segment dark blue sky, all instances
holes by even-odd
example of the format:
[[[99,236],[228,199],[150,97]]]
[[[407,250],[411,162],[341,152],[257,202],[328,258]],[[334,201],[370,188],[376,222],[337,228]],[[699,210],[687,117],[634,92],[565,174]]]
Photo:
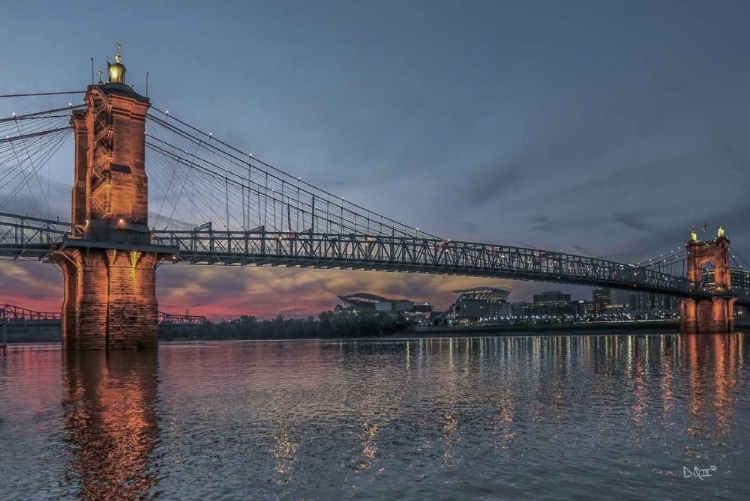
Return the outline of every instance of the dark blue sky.
[[[593,2],[411,1],[394,2],[332,1],[204,2],[6,2],[0,34],[1,92],[83,89],[90,80],[90,56],[100,69],[120,41],[128,80],[145,93],[145,71],[150,71],[150,96],[154,104],[312,183],[409,224],[450,238],[532,246],[633,262],[675,248],[685,241],[691,226],[724,224],[736,250],[750,256],[750,142],[749,4],[745,2]],[[338,293],[354,292],[359,286],[430,301],[431,287],[445,295],[455,282],[404,277],[361,278],[361,274],[347,274]],[[516,284],[517,299],[529,296],[527,291],[559,286]],[[72,179],[72,168],[63,162],[58,170],[61,181]],[[331,275],[312,273],[310,291]],[[306,272],[297,272],[293,281],[308,283]],[[291,280],[281,272],[265,281]],[[177,289],[179,276],[162,281]]]

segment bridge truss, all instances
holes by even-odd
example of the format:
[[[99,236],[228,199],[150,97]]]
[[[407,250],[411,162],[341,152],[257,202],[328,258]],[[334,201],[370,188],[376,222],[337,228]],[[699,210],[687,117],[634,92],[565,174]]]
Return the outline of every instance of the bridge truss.
[[[160,311],[158,314],[158,321],[159,325],[199,325],[207,323],[208,319],[204,316],[172,314]]]
[[[30,323],[39,324],[48,324],[59,323],[61,316],[60,312],[41,312],[35,311],[9,304],[4,304],[0,306],[0,323],[17,324],[26,324]]]
[[[714,294],[713,288],[701,284],[688,282],[686,278],[665,273],[644,264],[634,265],[544,250],[431,238],[354,234],[332,234],[253,231],[215,231],[210,228],[185,231],[153,230],[151,236],[152,244],[170,246],[180,250],[166,262],[200,265],[281,266],[307,268],[364,270],[531,280],[594,286],[602,286],[687,297],[708,297]],[[52,250],[63,248],[76,234],[70,223],[0,214],[0,256],[8,258],[44,260]]]
[[[6,304],[0,305],[0,324],[5,323],[12,325],[20,324],[25,325],[55,325],[61,322],[61,312],[41,312],[32,310],[14,305]],[[174,314],[158,311],[158,323],[161,325],[198,325],[207,323],[208,319],[204,316]]]

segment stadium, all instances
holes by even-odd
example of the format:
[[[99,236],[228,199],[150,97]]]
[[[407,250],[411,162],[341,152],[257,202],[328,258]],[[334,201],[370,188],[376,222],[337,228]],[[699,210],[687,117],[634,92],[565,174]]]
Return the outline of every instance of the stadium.
[[[432,311],[432,305],[426,303],[415,305],[413,301],[406,299],[392,299],[386,298],[372,294],[360,292],[358,293],[342,295],[338,296],[341,303],[336,306],[334,313],[340,314],[349,313],[353,314],[364,313],[386,313],[391,315],[418,316],[428,316]]]
[[[443,315],[447,318],[460,323],[497,323],[509,320],[511,316],[511,305],[506,299],[512,290],[498,287],[476,287],[468,289],[455,291],[459,296]]]

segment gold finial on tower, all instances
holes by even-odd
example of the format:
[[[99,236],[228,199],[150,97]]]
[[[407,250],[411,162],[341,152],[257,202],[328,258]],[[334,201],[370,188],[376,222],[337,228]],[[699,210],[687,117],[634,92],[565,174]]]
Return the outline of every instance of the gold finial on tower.
[[[108,75],[110,83],[125,83],[125,75],[126,69],[122,62],[122,57],[120,53],[121,44],[116,42],[115,46],[116,50],[115,59],[116,62],[113,64],[108,63]]]
[[[725,236],[725,230],[724,230],[722,225],[720,224],[717,235],[717,238],[724,238]]]
[[[691,231],[691,242],[696,242],[698,241],[697,236],[697,234],[694,227],[693,227]]]

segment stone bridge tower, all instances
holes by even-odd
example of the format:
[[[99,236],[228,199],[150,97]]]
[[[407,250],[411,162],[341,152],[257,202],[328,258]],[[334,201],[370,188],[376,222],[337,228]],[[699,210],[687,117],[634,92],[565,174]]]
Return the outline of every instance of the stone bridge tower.
[[[681,333],[729,333],[734,331],[735,322],[734,315],[734,304],[736,299],[731,293],[731,276],[729,268],[729,254],[730,240],[725,236],[723,227],[719,227],[717,238],[712,241],[704,242],[698,240],[694,230],[691,235],[691,241],[687,243],[687,278],[690,286],[698,289],[702,287],[703,281],[703,266],[710,263],[713,267],[714,279],[713,293],[717,294],[713,298],[697,299],[686,299],[681,302],[680,309]]]
[[[53,255],[52,259],[64,273],[64,296],[62,308],[62,337],[64,349],[124,349],[157,347],[158,310],[155,288],[155,269],[160,260],[175,252],[172,248],[152,245],[148,225],[148,183],[145,168],[145,121],[150,102],[125,83],[125,68],[121,61],[119,45],[114,64],[108,64],[108,82],[89,86],[85,98],[87,109],[74,112],[71,121],[75,136],[75,176],[72,194],[72,211],[73,233]]]

